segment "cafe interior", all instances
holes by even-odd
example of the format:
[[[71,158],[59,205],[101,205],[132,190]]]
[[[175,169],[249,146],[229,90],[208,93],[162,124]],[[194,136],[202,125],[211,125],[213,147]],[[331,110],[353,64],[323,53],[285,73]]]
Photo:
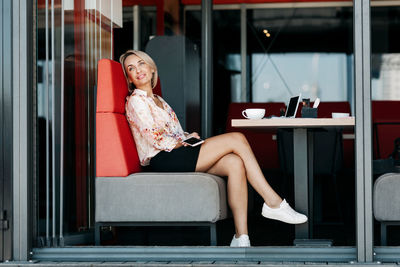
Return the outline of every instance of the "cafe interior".
[[[301,95],[296,117],[301,119],[306,100],[311,107],[318,98],[320,102],[314,117],[330,120],[332,113],[346,113],[353,118],[355,113],[354,62],[354,22],[352,1],[306,0],[214,0],[211,6],[211,35],[204,35],[205,18],[201,0],[159,0],[79,1],[55,1],[54,5],[38,0],[37,7],[37,156],[37,183],[35,189],[35,243],[37,247],[82,245],[91,246],[95,244],[94,232],[99,231],[99,246],[208,246],[210,242],[209,227],[194,224],[110,223],[97,224],[99,186],[95,180],[111,165],[110,158],[103,159],[99,149],[106,145],[98,136],[101,126],[98,114],[103,107],[99,99],[105,86],[99,84],[103,77],[112,77],[107,70],[99,71],[100,60],[107,59],[108,64],[117,64],[121,54],[130,49],[145,50],[156,62],[159,73],[159,92],[175,111],[184,130],[198,133],[205,138],[223,133],[240,132],[246,136],[265,176],[273,188],[290,203],[297,203],[294,158],[293,129],[277,127],[267,131],[232,126],[232,120],[245,119],[241,111],[251,108],[265,109],[265,118],[284,116],[290,97]],[[308,209],[313,210],[309,217],[307,238],[328,246],[356,246],[356,174],[355,127],[336,127],[332,129],[313,129],[312,165],[313,187],[308,192]],[[373,0],[371,4],[371,79],[372,166],[374,183],[382,174],[400,172],[400,23],[400,1]],[[248,191],[248,207],[249,233],[253,246],[294,246],[298,240],[296,226],[262,218],[261,213],[262,199],[249,184]],[[215,221],[217,246],[229,246],[234,228],[232,217],[228,208],[225,218]],[[385,243],[391,246],[400,246],[400,226],[388,226]],[[382,245],[380,221],[374,219],[374,245]],[[124,212],[132,203],[126,203],[122,206],[109,207]],[[52,121],[53,116],[63,116],[63,123]],[[211,75],[210,83],[205,84],[204,73]],[[205,62],[206,43],[211,52]],[[55,241],[51,237],[60,235],[62,239]]]

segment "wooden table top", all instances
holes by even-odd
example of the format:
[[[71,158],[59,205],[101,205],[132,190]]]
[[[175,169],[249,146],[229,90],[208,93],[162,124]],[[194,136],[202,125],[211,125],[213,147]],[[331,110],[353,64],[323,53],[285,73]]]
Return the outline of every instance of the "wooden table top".
[[[232,119],[231,123],[232,127],[245,128],[302,128],[317,128],[338,127],[351,128],[355,126],[355,117],[337,118],[281,118],[277,117],[270,119]]]

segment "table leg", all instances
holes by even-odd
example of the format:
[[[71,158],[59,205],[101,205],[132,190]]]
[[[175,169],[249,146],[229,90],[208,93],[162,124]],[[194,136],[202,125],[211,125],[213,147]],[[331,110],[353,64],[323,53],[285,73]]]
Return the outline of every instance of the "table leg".
[[[308,161],[307,138],[307,129],[303,129],[294,129],[293,132],[294,158],[294,184],[295,204],[295,208],[297,211],[309,216],[308,204]],[[295,226],[295,231],[296,239],[309,239],[309,222]]]

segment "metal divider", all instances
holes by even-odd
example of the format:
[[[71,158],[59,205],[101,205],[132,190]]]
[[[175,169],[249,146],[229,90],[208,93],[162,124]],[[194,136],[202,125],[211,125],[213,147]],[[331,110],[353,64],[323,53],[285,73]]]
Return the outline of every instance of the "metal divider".
[[[373,236],[372,213],[372,205],[371,201],[372,197],[372,169],[371,164],[372,160],[371,113],[371,90],[370,67],[371,54],[370,39],[370,4],[369,0],[354,0],[354,56],[355,108],[356,124],[355,131],[356,137],[355,141],[356,155],[356,213],[357,236],[356,242],[357,246],[357,260],[360,262],[369,262],[373,261]]]
[[[247,101],[251,100],[246,96],[250,95],[246,92],[250,89],[247,86],[247,32],[247,9],[245,4],[240,4],[240,21],[241,27],[240,25],[241,31],[241,46],[240,44],[241,52],[241,95],[240,97],[241,101]]]
[[[140,50],[140,38],[141,34],[140,29],[140,20],[141,10],[139,5],[134,5],[133,8],[133,49],[138,50]]]
[[[6,154],[2,152],[4,151],[3,144],[3,129],[4,125],[3,120],[3,97],[0,97],[0,105],[1,109],[0,116],[0,171],[0,228],[0,262],[2,262],[4,258],[4,237],[3,233],[5,229],[6,218],[4,218],[5,210],[3,207],[4,205],[4,195],[5,190],[4,185],[5,185],[4,180],[5,175],[4,174],[4,170],[3,155]],[[0,95],[2,96],[4,88],[3,81],[3,45],[0,41]],[[3,38],[3,21],[4,20],[0,19],[0,40],[4,39]],[[4,17],[3,12],[3,6],[6,3],[0,2],[0,16]]]
[[[34,33],[32,28],[33,14],[33,1],[22,0],[14,1],[11,6],[12,48],[6,51],[13,56],[8,67],[11,69],[12,84],[5,88],[11,88],[12,92],[10,104],[11,102],[12,123],[8,124],[12,129],[12,149],[9,150],[9,157],[12,158],[12,172],[9,176],[12,180],[12,190],[13,198],[12,202],[13,234],[12,257],[16,262],[28,259],[32,243],[31,204],[32,181],[34,176],[32,170],[33,159],[32,154],[33,136],[32,129],[33,125],[32,120],[33,105],[32,101],[33,75],[33,55],[32,50],[35,46],[33,40]]]
[[[201,6],[202,18],[201,41],[202,39],[201,48],[201,55],[202,53],[201,62],[201,86],[202,86],[201,90],[202,94],[201,96],[202,102],[201,107],[202,129],[201,134],[206,138],[210,137],[212,133],[212,114],[213,98],[212,94],[213,90],[213,70],[212,37],[212,28],[213,6],[213,2],[210,0],[206,1],[202,1]]]
[[[61,0],[61,113],[60,111],[61,119],[61,125],[60,148],[60,210],[59,233],[59,242],[60,246],[64,246],[63,225],[63,216],[64,208],[63,210],[64,200],[64,196],[63,192],[64,188],[64,31],[65,29],[64,24],[65,20],[64,15],[64,0]]]
[[[49,189],[50,184],[49,155],[50,155],[49,136],[50,138],[49,131],[49,36],[48,29],[49,31],[48,18],[48,7],[49,9],[48,2],[50,0],[45,0],[45,41],[45,47],[46,52],[45,59],[45,88],[46,110],[46,246],[51,246],[50,235],[50,187]]]
[[[64,201],[64,111],[64,34],[65,29],[64,24],[64,0],[61,0],[62,9],[61,14],[61,103],[60,122],[61,126],[60,147],[60,152],[56,156],[56,138],[57,134],[56,124],[57,122],[55,102],[56,103],[56,57],[55,12],[55,0],[45,0],[45,59],[45,102],[46,124],[46,215],[45,246],[49,247],[52,246],[64,245],[63,225]],[[56,165],[59,156],[60,167],[59,174],[59,180],[56,174],[57,170]],[[59,223],[59,231],[57,234],[57,220]],[[51,40],[49,37],[49,29],[51,32]],[[49,66],[51,61],[51,74]],[[49,11],[50,13],[50,26],[49,23]],[[56,193],[58,188],[59,194]],[[50,49],[49,41],[51,45]]]
[[[55,63],[55,23],[54,4],[54,0],[51,0],[51,51],[52,69],[51,78],[52,76],[51,85],[51,107],[52,111],[51,124],[52,133],[51,134],[52,144],[51,142],[52,158],[52,217],[52,238],[53,246],[57,244],[56,231],[56,176],[56,172],[55,146],[56,142],[55,138],[56,134],[55,119]]]

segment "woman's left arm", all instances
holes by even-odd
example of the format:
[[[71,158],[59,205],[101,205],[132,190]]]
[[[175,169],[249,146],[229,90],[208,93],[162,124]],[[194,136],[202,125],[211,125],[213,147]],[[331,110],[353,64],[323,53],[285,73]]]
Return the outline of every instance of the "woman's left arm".
[[[140,133],[143,138],[154,147],[157,149],[162,150],[170,151],[179,143],[176,137],[170,135],[167,128],[161,126],[157,124],[153,117],[149,107],[140,97],[134,96],[127,101],[126,110],[127,118],[130,123],[130,127],[135,127]]]

